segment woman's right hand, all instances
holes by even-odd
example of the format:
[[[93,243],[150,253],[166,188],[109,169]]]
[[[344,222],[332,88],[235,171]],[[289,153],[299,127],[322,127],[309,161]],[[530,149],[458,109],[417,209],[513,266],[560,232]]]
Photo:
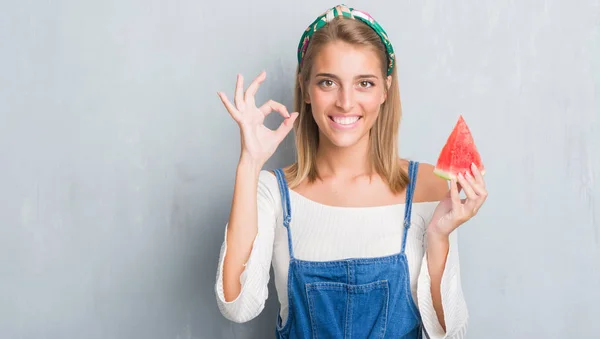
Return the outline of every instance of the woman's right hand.
[[[223,92],[218,92],[218,94],[229,113],[239,126],[241,134],[241,160],[244,159],[261,166],[273,155],[278,146],[283,140],[293,127],[294,122],[298,115],[297,112],[290,114],[285,106],[277,102],[270,100],[258,108],[255,103],[255,95],[260,85],[266,79],[266,73],[263,71],[250,85],[244,94],[243,79],[242,75],[238,74],[234,99],[235,105],[231,103]],[[271,130],[264,125],[265,117],[273,111],[278,111],[285,119],[276,130]]]

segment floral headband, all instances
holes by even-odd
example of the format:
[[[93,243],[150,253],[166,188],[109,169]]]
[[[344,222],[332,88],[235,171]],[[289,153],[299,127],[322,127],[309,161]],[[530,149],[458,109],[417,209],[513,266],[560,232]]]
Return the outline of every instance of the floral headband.
[[[365,23],[370,27],[378,34],[385,46],[387,52],[388,60],[387,75],[391,75],[395,62],[395,58],[394,51],[385,31],[368,13],[348,7],[342,4],[334,7],[328,10],[316,19],[304,32],[299,43],[297,55],[300,68],[302,64],[304,56],[311,38],[317,30],[323,27],[337,17],[341,16],[353,19],[357,19]]]

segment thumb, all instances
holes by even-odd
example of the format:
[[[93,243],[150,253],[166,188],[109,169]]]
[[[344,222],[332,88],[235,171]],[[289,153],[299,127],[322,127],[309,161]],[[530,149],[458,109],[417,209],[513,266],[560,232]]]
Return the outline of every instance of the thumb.
[[[281,142],[292,129],[294,125],[294,123],[299,114],[298,112],[293,112],[295,113],[291,113],[289,118],[285,119],[277,129],[275,132],[278,142]]]

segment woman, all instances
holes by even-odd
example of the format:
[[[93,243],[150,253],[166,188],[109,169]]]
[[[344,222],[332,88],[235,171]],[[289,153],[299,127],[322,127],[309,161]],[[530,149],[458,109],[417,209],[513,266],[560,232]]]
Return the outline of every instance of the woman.
[[[270,101],[258,108],[253,97],[266,76],[263,71],[244,92],[242,76],[238,76],[233,105],[224,93],[218,93],[227,110],[240,127],[242,148],[236,175],[231,212],[221,252],[216,284],[217,302],[223,315],[234,322],[248,322],[262,311],[268,292],[269,270],[272,263],[280,307],[275,331],[277,338],[421,338],[425,331],[430,337],[461,338],[466,330],[468,314],[461,288],[455,229],[475,215],[487,196],[481,173],[475,168],[448,183],[433,174],[433,166],[403,159],[398,156],[397,141],[401,110],[394,52],[385,32],[367,13],[338,5],[317,18],[304,33],[299,45],[295,97],[296,112],[290,114],[282,104]],[[296,135],[297,163],[270,173],[261,168],[293,127]],[[274,132],[263,125],[264,116],[277,110],[285,119]],[[458,193],[462,188],[467,198],[461,201]]]

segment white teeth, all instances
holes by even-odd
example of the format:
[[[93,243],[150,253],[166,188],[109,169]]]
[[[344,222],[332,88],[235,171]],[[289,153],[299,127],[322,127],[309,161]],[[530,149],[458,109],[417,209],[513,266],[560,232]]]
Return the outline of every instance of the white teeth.
[[[353,117],[332,117],[333,121],[341,125],[349,125],[354,123],[358,121],[359,119],[359,117],[355,116]]]

